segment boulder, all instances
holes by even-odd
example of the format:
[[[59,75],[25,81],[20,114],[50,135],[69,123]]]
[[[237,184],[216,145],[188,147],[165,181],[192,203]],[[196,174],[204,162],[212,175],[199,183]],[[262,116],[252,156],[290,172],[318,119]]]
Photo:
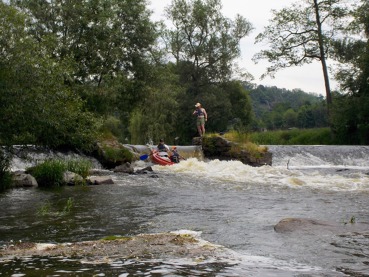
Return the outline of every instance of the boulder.
[[[12,175],[13,186],[16,187],[38,187],[38,184],[36,180],[32,175],[19,171],[18,172],[14,172]]]
[[[63,173],[63,182],[68,185],[71,185],[82,184],[84,181],[83,177],[78,174],[77,174],[73,172],[67,171]]]
[[[105,185],[114,184],[114,182],[111,177],[107,176],[91,176],[87,179],[87,183],[91,185]]]
[[[314,219],[302,218],[286,218],[281,220],[274,226],[274,230],[278,233],[290,233],[295,232],[309,234],[307,233],[313,234],[332,233],[336,234],[349,233],[356,233],[367,232],[367,224],[364,224],[352,222],[328,222]]]
[[[146,167],[142,169],[136,170],[136,172],[134,173],[139,174],[145,174],[153,172],[153,170],[151,166],[147,166],[149,167]]]
[[[131,162],[139,159],[138,154],[134,154],[115,138],[111,138],[97,143],[97,149],[95,153],[95,156],[104,167],[110,169],[114,168],[127,162]]]
[[[132,174],[134,173],[134,169],[130,163],[128,162],[127,162],[123,164],[118,166],[113,169],[113,172],[118,173],[125,173]]]
[[[230,141],[220,136],[212,136],[208,137],[204,137],[202,140],[202,146],[203,152],[205,157],[210,159],[229,160],[236,160],[240,161],[245,164],[256,167],[267,165],[272,165],[272,153],[267,151],[255,151],[252,153],[245,150],[236,143]]]

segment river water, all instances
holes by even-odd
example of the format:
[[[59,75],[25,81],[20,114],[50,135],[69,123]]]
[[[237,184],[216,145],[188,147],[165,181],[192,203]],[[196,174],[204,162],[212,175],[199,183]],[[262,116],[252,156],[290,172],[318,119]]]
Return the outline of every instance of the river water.
[[[237,161],[205,161],[192,157],[173,166],[152,166],[155,174],[139,175],[112,174],[115,186],[64,187],[56,190],[34,189],[16,189],[0,194],[0,245],[21,241],[54,243],[93,240],[112,235],[132,235],[185,230],[196,232],[202,239],[227,249],[227,255],[208,260],[116,260],[100,264],[87,264],[61,257],[40,258],[36,257],[8,260],[0,259],[0,276],[261,276],[369,276],[369,147],[359,146],[268,146],[273,155],[273,165],[256,168],[245,165]],[[318,226],[286,233],[275,232],[274,227],[280,220],[288,218],[312,219],[329,223],[333,228]],[[73,206],[69,214],[60,213],[68,199],[73,199]],[[134,165],[141,169],[149,164],[140,161]],[[48,214],[40,213],[47,206]]]

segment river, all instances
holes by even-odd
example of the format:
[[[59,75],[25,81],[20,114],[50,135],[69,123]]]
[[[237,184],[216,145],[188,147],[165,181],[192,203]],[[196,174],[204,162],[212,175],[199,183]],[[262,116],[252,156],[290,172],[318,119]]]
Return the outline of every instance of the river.
[[[0,194],[0,246],[21,240],[25,241],[55,243],[93,240],[112,235],[132,236],[137,234],[156,233],[183,230],[193,231],[210,243],[222,246],[229,251],[228,255],[208,260],[117,260],[100,264],[85,264],[61,257],[40,258],[36,257],[8,260],[0,259],[0,276],[261,276],[300,276],[369,276],[369,146],[268,146],[273,155],[273,166],[254,168],[237,161],[202,160],[192,157],[173,166],[153,166],[155,175],[131,175],[113,174],[114,186],[63,187],[55,190],[35,189],[13,189]],[[285,233],[276,232],[273,227],[284,218],[307,218],[330,223],[339,227],[334,229],[316,228]],[[73,206],[70,213],[39,213],[46,207],[51,211],[61,211],[69,199],[73,199]],[[148,165],[140,160],[134,166],[140,169]]]

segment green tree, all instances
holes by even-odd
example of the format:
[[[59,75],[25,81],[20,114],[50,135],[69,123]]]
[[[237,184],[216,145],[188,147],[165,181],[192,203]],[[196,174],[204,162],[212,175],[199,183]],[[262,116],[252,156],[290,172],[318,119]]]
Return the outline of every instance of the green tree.
[[[173,0],[171,5],[166,8],[166,14],[168,19],[172,22],[173,28],[168,30],[166,36],[166,40],[169,52],[173,55],[179,68],[181,77],[183,81],[189,83],[195,90],[198,94],[198,88],[204,85],[214,83],[228,81],[232,75],[233,63],[235,59],[240,55],[240,50],[239,46],[240,40],[250,33],[252,26],[246,19],[239,15],[233,20],[224,17],[221,13],[221,4],[220,0]]]
[[[267,68],[267,72],[262,76],[269,75],[273,76],[277,71],[284,68],[295,66],[300,66],[311,62],[317,60],[321,63],[324,78],[326,95],[327,107],[331,105],[332,101],[330,83],[326,61],[332,48],[330,45],[331,38],[335,36],[335,32],[342,27],[342,19],[346,14],[346,9],[343,5],[343,0],[310,0],[293,3],[291,7],[281,9],[280,11],[273,10],[273,16],[268,25],[263,32],[258,35],[256,39],[258,43],[265,41],[269,42],[271,47],[256,54],[253,58],[256,62],[261,59],[266,59],[273,64]]]
[[[176,131],[178,137],[184,142],[189,142],[192,137],[197,135],[195,118],[192,114],[196,102],[200,102],[208,112],[207,131],[224,131],[231,128],[244,129],[251,121],[251,105],[247,93],[239,83],[230,81],[235,69],[235,60],[240,54],[239,44],[241,39],[250,33],[252,25],[244,18],[238,15],[234,20],[224,17],[221,12],[221,0],[174,0],[166,9],[167,18],[171,21],[172,27],[167,29],[164,34],[164,38],[168,51],[175,58],[175,65],[173,73],[178,76],[178,81],[184,92],[178,95],[177,101],[178,113],[177,122],[179,127]]]
[[[17,144],[32,143],[54,147],[69,146],[86,150],[91,150],[95,133],[96,122],[93,116],[84,109],[84,102],[64,85],[64,77],[71,69],[68,63],[55,63],[47,45],[41,43],[28,33],[26,22],[27,17],[16,9],[1,2],[0,7],[0,34],[0,115],[2,119],[0,123],[0,144]]]
[[[48,44],[52,52],[52,58],[58,63],[67,60],[72,61],[72,68],[64,76],[64,82],[68,86],[85,101],[89,111],[107,118],[115,117],[123,122],[119,138],[129,137],[129,123],[132,112],[138,107],[145,98],[145,93],[153,77],[151,72],[153,60],[157,59],[156,40],[159,26],[150,20],[151,11],[147,7],[147,0],[94,0],[90,1],[70,0],[11,0],[12,4],[28,14],[30,18],[28,27],[30,32],[37,41]]]
[[[285,123],[285,127],[291,128],[292,127],[296,127],[297,125],[297,120],[298,116],[296,112],[292,109],[289,109],[284,113],[283,118],[283,119]]]
[[[341,143],[360,144],[369,144],[369,17],[368,13],[369,5],[368,1],[362,0],[358,6],[354,8],[351,14],[353,19],[347,30],[345,39],[341,40],[336,40],[334,44],[336,51],[336,58],[341,62],[341,66],[336,71],[336,78],[340,85],[341,93],[336,95],[336,105],[334,105],[332,119],[334,131],[337,138]]]

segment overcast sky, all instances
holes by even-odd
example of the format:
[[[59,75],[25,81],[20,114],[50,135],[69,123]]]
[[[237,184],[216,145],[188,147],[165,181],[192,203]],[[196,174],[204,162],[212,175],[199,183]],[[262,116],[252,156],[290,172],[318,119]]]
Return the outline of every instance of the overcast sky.
[[[321,65],[318,61],[312,64],[301,67],[295,67],[281,70],[277,72],[274,79],[268,77],[260,81],[260,76],[265,72],[268,65],[267,61],[260,61],[257,65],[251,60],[253,56],[263,48],[265,49],[268,46],[261,43],[255,44],[255,38],[263,29],[268,23],[268,21],[271,17],[271,9],[278,9],[288,6],[297,0],[222,0],[223,8],[222,12],[224,16],[234,19],[236,14],[240,14],[253,24],[254,29],[251,34],[241,41],[241,48],[242,56],[238,63],[240,67],[245,69],[254,76],[254,83],[269,86],[276,86],[280,88],[292,89],[299,88],[306,92],[310,92],[325,95],[324,83]],[[170,4],[172,0],[149,0],[151,9],[154,11],[153,18],[155,20],[163,19],[164,8]],[[336,85],[333,81],[330,86],[334,89]]]

